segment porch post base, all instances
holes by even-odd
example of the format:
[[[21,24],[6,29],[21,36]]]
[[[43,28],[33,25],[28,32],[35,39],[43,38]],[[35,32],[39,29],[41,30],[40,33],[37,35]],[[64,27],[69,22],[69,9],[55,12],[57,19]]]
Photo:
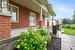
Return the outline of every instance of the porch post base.
[[[43,20],[39,20],[38,23],[38,27],[43,27]]]

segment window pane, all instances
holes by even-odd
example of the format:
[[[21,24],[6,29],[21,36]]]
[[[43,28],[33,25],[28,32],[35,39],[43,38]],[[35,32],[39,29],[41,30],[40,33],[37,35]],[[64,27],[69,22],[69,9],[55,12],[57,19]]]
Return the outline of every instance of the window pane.
[[[1,10],[1,0],[0,1],[0,12]]]
[[[7,13],[8,12],[7,9],[7,0],[2,0],[2,13]]]
[[[12,7],[12,12],[16,12],[15,13],[17,12],[17,8],[16,7]]]
[[[36,26],[36,15],[33,13],[31,13],[29,18],[30,24],[30,26]]]
[[[13,21],[17,21],[17,8],[16,7],[12,7],[12,18],[11,18]]]
[[[2,13],[7,13],[7,8],[2,8]]]
[[[8,5],[8,11],[11,11],[11,7],[12,6]]]
[[[2,0],[2,7],[7,7],[7,0]]]

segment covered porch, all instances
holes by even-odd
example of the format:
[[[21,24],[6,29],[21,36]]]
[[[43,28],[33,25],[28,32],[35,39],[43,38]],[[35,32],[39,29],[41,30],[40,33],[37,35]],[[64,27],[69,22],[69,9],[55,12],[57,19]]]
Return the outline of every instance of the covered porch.
[[[18,35],[18,33],[23,31],[27,29],[26,28],[33,26],[31,25],[36,26],[46,26],[44,25],[45,19],[45,17],[52,16],[56,15],[55,14],[51,7],[52,7],[52,6],[48,4],[48,0],[34,0],[36,1],[32,0],[22,0],[24,1],[20,0],[0,0],[1,1],[2,1],[0,4],[1,5],[0,8],[0,15],[5,18],[4,16],[5,16],[9,18],[9,20],[8,18],[9,22],[8,20],[9,24],[5,22],[7,21],[3,22],[5,25],[4,26],[0,26],[1,28],[0,29],[3,30],[1,29],[5,26],[11,26],[7,28],[4,28],[9,31],[5,34],[9,34],[7,36],[8,39],[8,37],[12,37],[13,34],[14,36]],[[33,16],[37,17],[33,19],[35,19],[34,22],[32,22],[30,23],[31,20],[29,18],[32,13],[32,17]],[[3,31],[0,31],[1,32],[3,33],[7,31],[4,30]],[[4,34],[3,37],[4,38],[6,38]],[[3,25],[2,23],[1,25]]]

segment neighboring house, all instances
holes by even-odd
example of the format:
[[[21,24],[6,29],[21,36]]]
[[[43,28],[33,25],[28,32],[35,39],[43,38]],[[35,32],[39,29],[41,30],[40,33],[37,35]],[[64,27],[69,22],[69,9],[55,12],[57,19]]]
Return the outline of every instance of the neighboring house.
[[[55,15],[55,14],[52,9],[53,8],[49,7],[51,5],[49,5],[47,0],[0,0],[0,39],[3,39],[15,36],[19,35],[19,31],[20,32],[27,30],[25,29],[29,27],[34,27],[38,26],[39,21],[43,21],[43,26],[45,23],[45,16],[46,18],[49,14],[53,16]]]

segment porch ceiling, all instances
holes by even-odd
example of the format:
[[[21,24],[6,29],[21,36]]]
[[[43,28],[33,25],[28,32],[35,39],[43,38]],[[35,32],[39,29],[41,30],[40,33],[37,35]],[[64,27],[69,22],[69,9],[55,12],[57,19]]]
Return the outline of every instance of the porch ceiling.
[[[38,4],[34,4],[36,3],[32,1],[34,0],[11,0],[14,2],[24,6],[24,7],[28,7],[27,8],[38,13],[40,13],[40,6]],[[47,16],[47,12],[48,13],[45,7],[43,10],[43,15],[46,16]],[[42,7],[43,7],[43,6],[42,5]]]
[[[48,3],[48,0],[33,0],[36,1],[43,5]]]
[[[55,12],[53,11],[52,6],[51,4],[46,4],[48,11],[51,16],[56,16]]]

